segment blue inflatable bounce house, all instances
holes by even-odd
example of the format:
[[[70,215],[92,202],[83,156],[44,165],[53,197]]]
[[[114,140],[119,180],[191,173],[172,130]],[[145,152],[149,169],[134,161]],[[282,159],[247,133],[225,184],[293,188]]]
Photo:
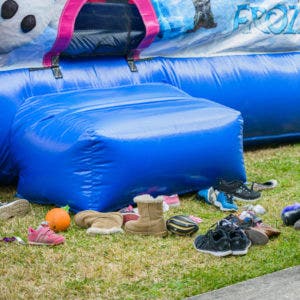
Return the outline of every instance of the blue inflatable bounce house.
[[[106,212],[117,210],[131,203],[134,196],[145,192],[154,196],[195,191],[215,184],[221,179],[246,181],[242,146],[299,140],[300,133],[300,5],[298,0],[88,0],[0,0],[0,184],[17,183],[17,193],[31,202],[61,206],[68,204],[74,212],[89,209]]]

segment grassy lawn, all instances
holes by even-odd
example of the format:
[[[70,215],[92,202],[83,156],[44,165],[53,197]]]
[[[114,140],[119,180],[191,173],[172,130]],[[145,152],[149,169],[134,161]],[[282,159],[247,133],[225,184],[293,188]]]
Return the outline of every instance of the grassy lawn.
[[[248,180],[261,182],[273,178],[279,180],[279,186],[273,190],[263,192],[258,202],[267,209],[267,214],[263,216],[264,222],[280,229],[281,235],[264,246],[252,246],[246,256],[230,256],[223,259],[197,252],[193,247],[194,237],[169,236],[165,239],[121,234],[91,237],[86,235],[85,230],[77,228],[74,224],[64,234],[67,244],[55,247],[31,246],[0,242],[0,299],[181,299],[282,269],[300,264],[300,234],[291,227],[284,227],[280,218],[280,213],[283,207],[300,200],[300,144],[277,147],[246,151],[245,158]],[[197,201],[194,194],[181,197],[181,206],[167,211],[165,218],[178,214],[191,214],[202,218],[199,233],[205,233],[210,226],[227,215],[216,208]],[[37,205],[33,204],[31,212],[23,218],[17,218],[4,222],[0,222],[0,236],[19,236],[26,241],[28,226],[37,227],[51,207]],[[15,192],[14,187],[2,187],[0,191],[0,201],[12,200]],[[238,202],[241,210],[243,204]]]

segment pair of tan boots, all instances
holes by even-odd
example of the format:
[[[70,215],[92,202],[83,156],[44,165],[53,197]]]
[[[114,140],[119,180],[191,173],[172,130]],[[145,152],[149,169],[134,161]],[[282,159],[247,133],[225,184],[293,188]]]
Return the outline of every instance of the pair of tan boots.
[[[163,216],[163,197],[161,196],[154,198],[150,195],[146,194],[135,197],[134,200],[138,207],[139,217],[137,220],[132,220],[125,223],[124,228],[125,232],[130,234],[151,235],[163,237],[167,235],[166,223]],[[87,234],[108,234],[120,232],[123,232],[122,226],[123,224],[123,215],[117,212],[103,213],[91,210],[86,210],[76,214],[74,218],[75,223],[80,227],[87,228]]]

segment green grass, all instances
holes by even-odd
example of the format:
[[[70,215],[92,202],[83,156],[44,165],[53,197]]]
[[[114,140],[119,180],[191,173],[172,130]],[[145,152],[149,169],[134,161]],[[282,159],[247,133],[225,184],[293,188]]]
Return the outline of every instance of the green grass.
[[[197,252],[192,245],[194,237],[181,237],[169,235],[166,239],[120,234],[93,237],[85,235],[85,231],[72,224],[68,231],[63,233],[67,241],[65,245],[54,247],[22,246],[17,244],[0,242],[0,299],[180,299],[212,290],[295,265],[300,264],[300,252],[299,233],[291,227],[283,226],[280,217],[282,207],[300,200],[300,144],[271,148],[260,149],[244,152],[248,179],[261,182],[273,178],[279,180],[279,185],[275,190],[264,191],[258,203],[264,206],[268,212],[263,218],[264,222],[280,229],[281,235],[264,246],[252,246],[246,256],[219,258]],[[178,214],[192,214],[202,218],[199,233],[205,233],[210,226],[226,215],[215,208],[194,200],[196,195],[190,194],[181,198],[181,206],[166,213],[165,218]],[[28,226],[37,227],[51,207],[32,204],[32,211],[24,218],[17,218],[0,223],[0,236],[19,236],[26,240]],[[12,200],[15,192],[14,187],[2,187],[0,191],[0,201]]]

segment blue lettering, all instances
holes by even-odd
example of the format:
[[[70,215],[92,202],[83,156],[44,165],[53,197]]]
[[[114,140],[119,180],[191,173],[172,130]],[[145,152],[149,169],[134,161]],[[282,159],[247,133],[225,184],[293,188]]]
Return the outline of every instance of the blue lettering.
[[[295,24],[298,24],[297,20],[300,13],[300,5],[290,5],[278,4],[268,11],[264,7],[251,6],[251,4],[243,4],[238,6],[234,17],[233,28],[234,32],[235,31],[240,29],[241,25],[248,25],[249,32],[254,28],[266,34],[300,34],[300,28],[295,29]]]
[[[257,24],[262,18],[266,13],[266,9],[257,7],[251,7],[252,17],[253,23],[256,28],[259,29]],[[263,30],[261,30],[262,32],[266,34],[270,34],[270,32]]]
[[[272,16],[277,16],[277,12],[275,11],[280,11],[282,14],[282,16],[280,16],[271,24],[268,27],[272,34],[279,34],[283,32],[287,26],[288,22],[287,14],[287,10],[286,6],[278,4],[266,14],[266,18],[264,19],[268,22],[269,22]],[[274,25],[278,25],[279,24],[278,28]]]
[[[295,6],[289,6],[290,11],[291,10],[294,10],[294,13],[290,22],[289,23],[286,31],[285,34],[295,34],[300,32],[296,32],[293,27],[294,27],[295,22],[299,14],[299,7]]]
[[[241,12],[244,11],[249,11],[249,6],[248,4],[244,4],[242,5],[238,5],[236,13],[234,19],[234,24],[233,31],[238,30],[239,26],[242,25],[246,24],[250,21],[245,17],[240,17]]]

